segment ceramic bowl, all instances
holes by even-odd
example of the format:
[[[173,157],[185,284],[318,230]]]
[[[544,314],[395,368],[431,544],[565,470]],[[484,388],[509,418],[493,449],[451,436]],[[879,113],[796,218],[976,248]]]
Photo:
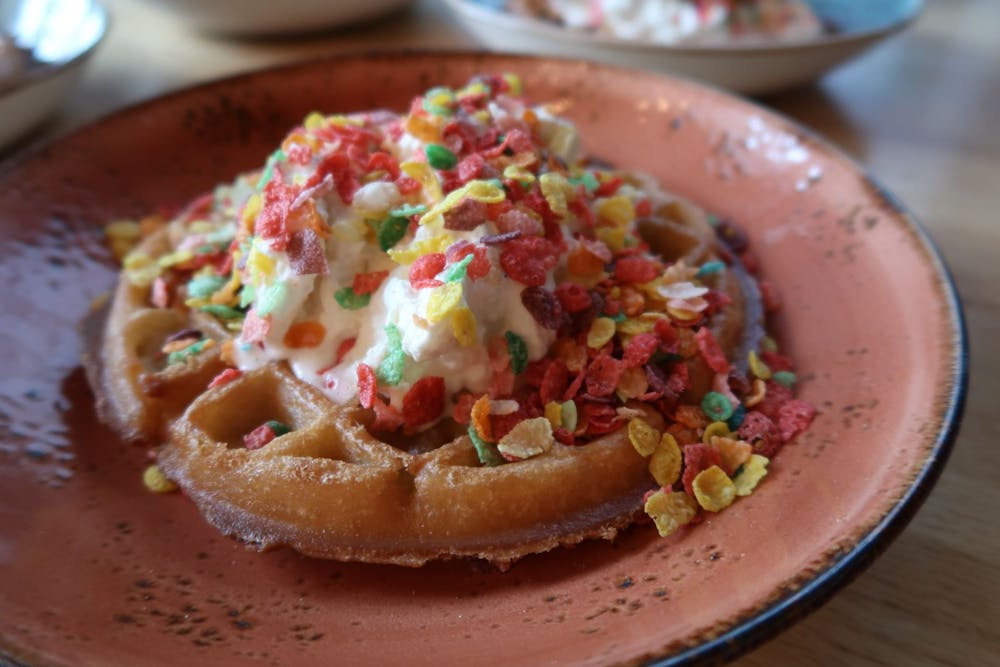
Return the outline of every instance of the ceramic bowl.
[[[18,56],[17,74],[0,82],[0,150],[47,119],[70,94],[81,75],[85,64],[106,33],[108,22],[107,13],[100,4],[92,0],[55,0],[44,4],[28,0],[0,0],[0,35],[4,35],[17,46]],[[6,67],[0,66],[0,71],[8,71]]]
[[[670,46],[601,36],[564,28],[548,22],[514,14],[504,9],[508,0],[444,0],[465,27],[488,49],[591,59],[698,79],[745,94],[764,94],[812,81],[834,67],[860,54],[881,40],[903,28],[916,18],[922,7],[922,0],[881,0],[877,2],[859,2],[855,0],[809,0],[816,14],[833,31],[818,38],[772,45],[764,44],[723,46],[689,45]]]
[[[227,36],[256,37],[316,32],[345,26],[381,16],[409,4],[410,0],[365,0],[360,2],[345,0],[286,0],[279,2],[272,0],[156,0],[159,4],[167,6],[200,31]]]
[[[823,602],[869,563],[904,526],[935,482],[955,436],[965,387],[966,340],[955,291],[930,240],[910,215],[859,167],[806,130],[758,106],[698,85],[657,75],[580,62],[478,54],[404,54],[346,57],[293,65],[192,88],[122,111],[28,155],[0,172],[0,306],[5,314],[0,365],[0,656],[31,665],[327,664],[655,664],[672,665],[718,660],[745,651]],[[766,277],[784,294],[778,324],[783,343],[800,364],[801,394],[821,410],[809,431],[781,452],[762,488],[715,517],[663,540],[649,524],[636,526],[614,543],[594,542],[523,559],[504,573],[475,562],[445,562],[414,569],[312,560],[283,549],[259,554],[217,534],[183,495],[150,495],[140,482],[147,452],[124,444],[98,422],[80,364],[80,324],[92,299],[112,286],[116,276],[100,232],[105,222],[174,206],[263,161],[284,132],[312,110],[347,111],[379,107],[404,109],[411,96],[436,83],[457,84],[480,71],[517,71],[532,99],[556,101],[580,126],[587,151],[612,163],[650,171],[669,188],[746,227]]]

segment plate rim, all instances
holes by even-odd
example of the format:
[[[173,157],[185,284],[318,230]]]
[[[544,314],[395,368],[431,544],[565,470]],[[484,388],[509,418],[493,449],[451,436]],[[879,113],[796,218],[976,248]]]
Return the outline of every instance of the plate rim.
[[[186,86],[117,109],[79,127],[12,154],[0,162],[0,183],[22,163],[44,156],[54,146],[163,102],[260,76],[324,66],[343,67],[377,61],[401,61],[414,56],[446,62],[467,59],[521,61],[527,63],[556,62],[675,82],[719,96],[732,98],[780,122],[785,130],[793,131],[810,144],[851,168],[862,180],[862,184],[898,219],[901,229],[911,233],[933,275],[939,297],[949,316],[945,331],[951,339],[947,361],[951,360],[950,389],[940,395],[944,400],[935,438],[925,449],[920,467],[914,471],[903,493],[885,505],[878,517],[844,538],[855,543],[847,548],[839,546],[816,559],[787,581],[771,598],[717,622],[723,629],[709,628],[694,636],[667,644],[653,653],[616,663],[621,666],[676,667],[683,665],[720,664],[744,654],[767,641],[828,602],[832,596],[864,572],[907,526],[936,484],[956,443],[968,394],[969,370],[969,343],[966,318],[954,278],[934,240],[922,222],[856,160],[820,134],[779,111],[731,91],[680,76],[570,58],[472,50],[412,49],[376,49],[343,54],[331,54],[255,69]],[[31,663],[18,662],[16,649],[0,636],[0,665],[24,666],[57,664],[33,658]],[[677,642],[696,642],[685,646]]]

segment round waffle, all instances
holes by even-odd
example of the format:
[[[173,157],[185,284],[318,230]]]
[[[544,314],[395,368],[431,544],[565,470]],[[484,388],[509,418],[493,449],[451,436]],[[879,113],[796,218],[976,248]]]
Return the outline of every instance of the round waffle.
[[[101,340],[86,362],[102,416],[129,438],[165,442],[159,453],[159,466],[194,501],[209,522],[224,533],[263,548],[286,544],[309,556],[415,566],[440,557],[479,557],[501,565],[519,557],[590,538],[611,538],[640,514],[643,494],[655,487],[643,458],[637,454],[623,429],[576,447],[556,443],[542,455],[493,467],[481,466],[472,442],[448,420],[403,441],[377,437],[368,428],[373,418],[370,410],[333,404],[320,391],[293,375],[284,362],[275,362],[218,387],[206,389],[212,378],[226,367],[219,352],[233,334],[206,314],[181,308],[151,308],[148,288],[135,287],[123,274],[106,317]],[[719,256],[715,234],[700,211],[678,200],[639,225],[652,250],[671,262],[681,259],[693,267]],[[761,334],[762,314],[755,285],[737,264],[719,278],[718,288],[733,301],[713,317],[713,332],[730,359],[744,359]],[[160,349],[166,339],[184,329],[195,329],[216,344],[181,364],[164,365]],[[263,421],[274,419],[292,428],[261,449],[246,449],[242,436]],[[144,240],[142,249],[153,257],[172,250],[172,230],[167,226]],[[699,356],[689,360],[692,396],[701,396],[712,380]],[[661,429],[664,419],[643,404],[636,404],[651,424]]]

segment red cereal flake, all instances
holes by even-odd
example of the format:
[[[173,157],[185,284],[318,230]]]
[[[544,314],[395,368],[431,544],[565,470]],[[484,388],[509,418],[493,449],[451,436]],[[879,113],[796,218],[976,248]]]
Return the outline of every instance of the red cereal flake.
[[[580,371],[567,388],[563,395],[563,400],[570,400],[575,398],[581,389],[586,378],[586,371]]]
[[[661,318],[656,321],[654,325],[654,333],[659,337],[662,346],[665,351],[669,353],[676,353],[679,346],[679,334],[668,318]]]
[[[791,399],[780,407],[778,414],[778,426],[782,440],[786,442],[790,440],[807,428],[816,414],[816,408],[809,403],[798,399]]]
[[[368,365],[364,363],[360,363],[357,368],[357,382],[359,393],[359,398],[361,406],[366,409],[372,408],[376,398],[377,380],[373,369]]]
[[[710,368],[717,373],[728,374],[730,369],[729,364],[723,352],[711,331],[708,327],[701,327],[695,334],[695,340],[702,357]]]
[[[334,365],[339,365],[347,354],[354,346],[356,342],[356,338],[352,337],[344,340],[339,344],[336,352]]]
[[[287,248],[289,263],[295,275],[327,275],[329,270],[325,252],[325,243],[315,231],[307,228],[296,231],[291,235]]]
[[[617,177],[612,177],[602,182],[594,191],[594,195],[597,197],[607,197],[613,195],[624,182],[623,178]]]
[[[222,386],[236,379],[242,375],[242,373],[239,369],[233,368],[227,368],[213,378],[208,385],[208,388],[214,388]]]
[[[775,352],[764,351],[760,353],[760,357],[769,368],[773,371],[793,371],[794,365],[790,358]]]
[[[391,432],[396,430],[405,423],[404,417],[396,408],[386,403],[380,398],[376,397],[373,404],[373,408],[375,415],[375,419],[371,426],[372,430],[382,432]]]
[[[776,290],[768,280],[759,280],[758,285],[761,295],[761,299],[766,312],[775,312],[781,309],[781,300]]]
[[[695,477],[704,470],[714,465],[722,467],[721,455],[718,450],[705,443],[694,443],[683,446],[684,469],[682,478],[682,482],[685,490],[689,495],[694,495],[692,483]]]
[[[565,311],[569,313],[576,313],[585,311],[591,308],[593,304],[589,290],[581,285],[570,282],[565,282],[556,287],[555,294]]]
[[[793,399],[792,390],[772,380],[766,381],[766,393],[764,399],[756,406],[756,410],[764,414],[773,421],[777,422],[779,417],[779,411],[782,405]]]
[[[623,369],[622,362],[606,354],[602,354],[591,363],[586,372],[586,384],[587,392],[593,396],[608,396],[612,394],[617,386]]]
[[[624,365],[629,368],[643,366],[647,363],[654,353],[659,349],[660,339],[655,333],[641,333],[632,337],[625,346],[624,350],[623,359]]]
[[[547,329],[556,330],[565,322],[566,318],[559,300],[553,293],[541,287],[535,286],[523,289],[521,293],[521,301],[523,305],[539,325]]]
[[[486,165],[485,157],[477,153],[473,153],[460,160],[456,168],[457,177],[463,184],[471,180],[478,178]]]
[[[457,231],[468,231],[474,229],[483,223],[486,217],[486,205],[482,202],[467,196],[455,206],[444,213],[444,225],[445,229]]]
[[[555,359],[547,367],[541,381],[539,388],[539,394],[542,404],[546,404],[553,401],[560,401],[567,388],[569,380],[569,373],[565,363],[560,359]]]
[[[421,183],[417,180],[411,177],[404,175],[402,175],[396,179],[395,183],[400,193],[404,195],[413,194],[420,191],[422,187]]]
[[[367,167],[367,172],[380,171],[384,171],[388,173],[391,179],[396,180],[400,175],[400,169],[397,160],[391,155],[383,151],[379,151],[371,154],[368,160]]]
[[[635,213],[637,217],[641,218],[650,216],[652,213],[652,205],[649,199],[644,198],[635,203]]]
[[[627,256],[617,260],[614,269],[614,275],[617,280],[623,283],[643,284],[653,280],[661,274],[663,269],[659,263],[652,259],[638,256]]]
[[[500,258],[501,267],[511,278],[529,287],[536,287],[545,284],[548,271],[552,269],[558,261],[557,250],[551,243],[541,237],[529,236],[523,236],[505,243]]]
[[[452,417],[456,423],[463,425],[468,425],[471,420],[471,415],[472,407],[481,395],[468,392],[463,392],[459,394],[453,409]]]
[[[445,383],[443,378],[439,376],[426,376],[415,382],[404,396],[402,406],[402,410],[405,427],[410,430],[436,420],[444,410],[445,404]]]
[[[778,451],[783,443],[778,428],[773,421],[761,412],[754,410],[746,413],[743,421],[738,430],[740,439],[753,444],[756,453],[770,458]]]
[[[474,258],[466,268],[466,276],[471,280],[477,280],[486,276],[492,267],[487,254],[486,248],[465,240],[460,240],[450,246],[446,251],[446,262],[449,264],[459,261],[469,254],[473,254]]]
[[[563,427],[560,427],[553,430],[553,436],[555,440],[561,444],[568,446],[573,446],[575,443],[575,437],[573,432]]]
[[[356,295],[361,295],[374,293],[378,289],[389,273],[389,271],[377,271],[375,272],[361,273],[355,274],[352,284],[352,289]]]
[[[244,321],[241,335],[244,340],[249,343],[262,343],[266,337],[269,331],[271,323],[271,316],[268,315],[262,318],[258,316],[255,310],[251,309],[246,315]]]
[[[430,253],[417,258],[411,266],[408,275],[410,284],[413,289],[419,289],[429,287],[435,287],[444,284],[439,280],[434,277],[444,270],[446,263],[446,258],[444,253]]]
[[[277,437],[275,431],[265,422],[242,437],[246,449],[250,450],[254,450],[262,448]]]
[[[678,363],[674,365],[670,375],[667,380],[667,386],[674,395],[680,395],[686,391],[690,386],[689,369],[687,365],[683,363]]]
[[[508,233],[516,231],[526,236],[538,236],[544,234],[544,227],[541,221],[530,213],[520,208],[512,208],[500,214],[496,219],[497,230],[501,233]]]
[[[617,430],[621,425],[623,420],[617,413],[615,407],[608,404],[582,400],[581,417],[586,426],[586,434],[591,435],[603,435]]]

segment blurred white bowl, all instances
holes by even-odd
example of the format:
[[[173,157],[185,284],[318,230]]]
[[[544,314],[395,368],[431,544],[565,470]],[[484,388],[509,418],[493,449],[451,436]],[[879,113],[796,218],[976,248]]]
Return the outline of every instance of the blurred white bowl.
[[[9,69],[0,82],[0,148],[5,147],[47,119],[66,98],[77,82],[90,55],[106,33],[108,22],[107,12],[95,0],[0,0],[0,31],[8,45],[0,54],[9,63],[16,56],[19,62]],[[9,46],[12,41],[17,51]]]
[[[170,7],[196,28],[204,32],[233,36],[275,36],[284,34],[311,32],[348,25],[383,15],[408,4],[411,0],[157,0],[160,4]]]
[[[542,54],[602,61],[694,78],[747,94],[767,93],[811,81],[833,67],[859,54],[880,40],[908,25],[922,9],[922,0],[808,0],[820,19],[835,30],[813,39],[772,44],[762,43],[723,45],[667,45],[608,37],[562,27],[554,23],[512,13],[504,9],[508,0],[445,0],[465,27],[489,50]]]

